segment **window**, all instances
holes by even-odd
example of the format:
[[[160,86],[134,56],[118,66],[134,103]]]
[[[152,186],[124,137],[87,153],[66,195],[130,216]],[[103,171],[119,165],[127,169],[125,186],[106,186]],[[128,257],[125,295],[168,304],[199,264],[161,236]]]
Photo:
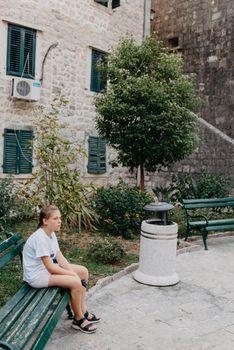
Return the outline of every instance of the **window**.
[[[91,71],[91,82],[90,87],[91,91],[99,92],[106,88],[106,80],[98,69],[97,67],[97,63],[100,62],[105,62],[106,58],[106,54],[102,52],[96,50],[92,50],[92,54]]]
[[[106,144],[104,140],[100,137],[90,136],[88,141],[89,145],[88,154],[88,164],[87,169],[88,167],[88,173],[93,174],[102,174],[106,172]]]
[[[7,75],[11,75],[34,79],[35,75],[35,62],[36,40],[36,32],[35,30],[18,26],[9,24],[8,27],[8,35],[7,58]]]
[[[168,39],[168,43],[171,48],[175,48],[179,47],[179,38],[177,37],[173,37]]]
[[[120,0],[112,0],[112,9],[114,9],[120,6]]]
[[[33,130],[22,130],[4,129],[4,138],[3,171],[4,173],[19,174],[23,174],[32,173],[32,148]]]
[[[108,0],[96,0],[94,1],[106,7],[108,7]]]
[[[106,7],[108,7],[108,4],[109,0],[96,0],[94,1]],[[120,6],[120,0],[112,0],[112,9],[114,9]]]

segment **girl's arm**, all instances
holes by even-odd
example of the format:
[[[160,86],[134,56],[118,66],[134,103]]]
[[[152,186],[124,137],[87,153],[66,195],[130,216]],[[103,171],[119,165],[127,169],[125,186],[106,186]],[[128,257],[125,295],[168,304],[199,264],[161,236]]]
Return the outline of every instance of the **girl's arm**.
[[[70,269],[70,268],[68,269],[62,266],[59,266],[59,264],[55,264],[51,261],[51,258],[47,256],[42,256],[41,259],[46,268],[50,274],[65,275],[77,276],[75,272]],[[59,261],[57,262],[59,263]]]
[[[72,267],[71,267],[69,262],[68,261],[64,256],[61,251],[59,251],[56,256],[56,259],[60,267],[61,267],[67,270],[73,271]]]

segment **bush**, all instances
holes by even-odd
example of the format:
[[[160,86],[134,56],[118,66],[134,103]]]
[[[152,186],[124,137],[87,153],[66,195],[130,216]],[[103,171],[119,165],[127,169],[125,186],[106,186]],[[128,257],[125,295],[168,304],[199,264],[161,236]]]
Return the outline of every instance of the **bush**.
[[[12,178],[9,177],[4,179],[0,180],[0,223],[1,229],[5,229],[10,226],[14,222],[17,220],[20,221],[27,219],[32,218],[34,214],[34,211],[32,207],[29,203],[26,197],[22,196],[20,185],[16,183],[14,183]]]
[[[108,230],[108,232],[114,235],[121,236],[124,238],[131,238],[134,234],[139,233],[140,222],[145,218],[145,213],[143,209],[143,206],[153,201],[150,195],[143,192],[140,192],[138,188],[130,188],[125,184],[121,182],[118,186],[114,187],[98,189],[95,200],[96,211],[99,217],[100,226]]]
[[[64,217],[63,224],[65,228],[78,228],[80,232],[81,226],[87,229],[91,230],[95,228],[96,217],[89,199],[90,195],[95,187],[83,184],[80,179],[80,173],[72,166],[86,154],[79,146],[72,146],[70,140],[61,136],[61,132],[62,126],[60,121],[60,117],[63,112],[67,102],[63,97],[52,101],[51,110],[47,111],[44,106],[40,106],[36,109],[37,113],[34,126],[35,134],[34,152],[37,165],[37,169],[31,178],[28,183],[28,193],[30,193],[31,202],[36,206],[43,206],[49,203],[57,205],[61,211]]]
[[[102,241],[94,243],[90,243],[87,249],[87,255],[89,259],[94,261],[106,264],[109,264],[117,262],[121,260],[126,254],[123,247],[120,243],[116,242],[113,242],[109,239],[105,239]]]
[[[230,179],[225,177],[222,173],[214,174],[210,174],[206,171],[201,172],[196,179],[189,175],[183,175],[173,176],[171,186],[171,200],[175,202],[176,201],[181,201],[182,199],[205,198],[220,198],[229,196],[230,183]]]
[[[182,175],[177,175],[179,176],[173,175],[172,177],[172,181],[170,185],[171,189],[171,201],[174,202],[179,201],[180,203],[182,199],[187,199],[198,198],[195,180],[188,174],[184,174]]]
[[[224,175],[220,173],[216,174],[209,174],[205,171],[203,171],[200,175],[198,179],[196,184],[197,186],[197,194],[198,198],[219,198],[226,197],[229,195],[230,183],[230,179],[225,177]]]

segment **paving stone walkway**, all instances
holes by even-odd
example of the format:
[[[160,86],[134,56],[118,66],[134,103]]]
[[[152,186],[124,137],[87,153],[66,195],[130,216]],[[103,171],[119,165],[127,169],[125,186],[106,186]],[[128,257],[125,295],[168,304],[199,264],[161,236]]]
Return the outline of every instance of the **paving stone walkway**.
[[[200,250],[178,255],[176,270],[181,280],[177,285],[170,287],[154,287],[141,284],[133,280],[133,273],[126,274],[91,294],[88,300],[89,309],[102,317],[102,321],[98,326],[98,330],[95,334],[87,335],[75,330],[70,327],[71,321],[65,320],[65,314],[47,344],[46,350],[173,350],[234,350],[234,237],[208,239],[209,251]]]

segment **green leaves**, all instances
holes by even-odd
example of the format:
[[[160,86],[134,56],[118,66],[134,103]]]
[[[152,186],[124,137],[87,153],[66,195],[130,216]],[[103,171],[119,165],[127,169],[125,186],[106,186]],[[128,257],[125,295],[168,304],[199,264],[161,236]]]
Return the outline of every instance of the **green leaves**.
[[[29,187],[32,194],[31,199],[35,205],[43,205],[46,203],[53,203],[59,207],[63,216],[63,223],[65,227],[78,227],[79,230],[82,224],[86,228],[93,229],[96,216],[89,202],[89,197],[94,187],[81,184],[78,172],[75,167],[79,158],[85,156],[85,153],[79,145],[75,147],[65,138],[61,136],[61,127],[59,119],[67,103],[65,99],[61,98],[58,100],[54,100],[49,111],[45,110],[44,106],[40,106],[37,111],[37,120],[35,124],[35,157],[37,161],[37,171],[33,174],[33,178],[29,183]]]
[[[168,164],[183,159],[186,155],[191,154],[197,143],[197,136],[196,117],[190,112],[195,110],[198,102],[194,87],[194,77],[185,75],[182,70],[183,64],[182,60],[179,56],[169,53],[153,38],[147,38],[139,46],[131,37],[123,40],[113,53],[108,56],[108,63],[104,68],[109,82],[107,90],[95,98],[95,105],[98,114],[96,118],[96,126],[100,134],[105,138],[108,143],[118,151],[118,161],[131,169],[143,165],[149,171],[155,171],[159,166]]]
[[[95,199],[95,205],[101,227],[107,229],[109,233],[116,235],[120,235],[124,238],[131,238],[135,234],[139,233],[140,224],[145,215],[143,208],[146,204],[150,203],[152,199],[150,195],[140,191],[136,188],[131,188],[122,182],[120,182],[117,187],[101,188],[98,189]]]

